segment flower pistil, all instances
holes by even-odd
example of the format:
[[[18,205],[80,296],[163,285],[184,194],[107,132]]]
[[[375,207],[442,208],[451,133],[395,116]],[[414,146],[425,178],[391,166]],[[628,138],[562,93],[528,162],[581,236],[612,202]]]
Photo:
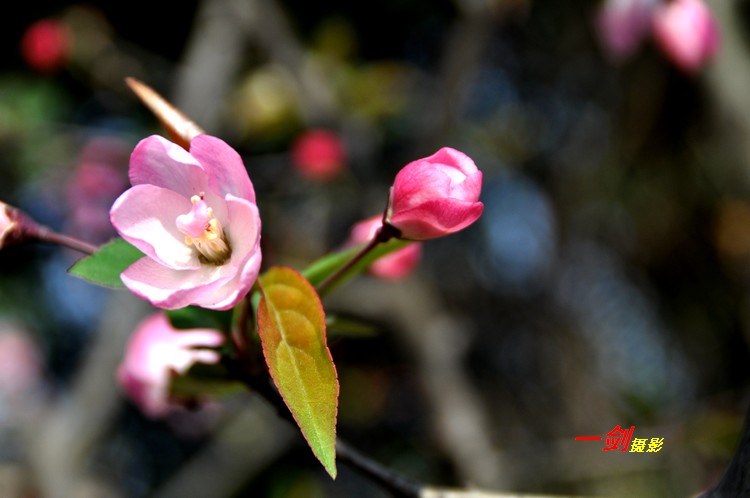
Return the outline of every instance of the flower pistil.
[[[178,228],[185,236],[185,243],[197,249],[199,259],[204,263],[210,263],[218,266],[223,264],[231,257],[231,247],[219,221],[214,215],[212,208],[207,205],[204,199],[204,194],[191,196],[192,207],[190,212],[177,217],[176,223]]]

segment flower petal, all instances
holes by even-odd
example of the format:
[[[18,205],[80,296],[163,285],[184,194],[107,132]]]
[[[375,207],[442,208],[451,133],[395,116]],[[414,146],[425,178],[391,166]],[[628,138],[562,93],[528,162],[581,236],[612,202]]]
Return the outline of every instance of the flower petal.
[[[147,255],[168,267],[176,269],[195,269],[201,266],[194,250],[184,242],[184,235],[179,232],[176,225],[176,217],[190,211],[192,206],[189,200],[179,194],[167,189],[151,185],[136,185],[125,192],[116,200],[110,212],[110,220],[122,237]]]
[[[199,161],[181,147],[156,134],[139,141],[130,157],[129,177],[132,185],[149,184],[169,189],[179,193],[188,198],[206,191],[208,187],[206,174]]]
[[[214,309],[222,310],[231,308],[248,293],[258,276],[262,259],[260,248],[260,219],[256,205],[245,200],[227,194],[227,207],[229,212],[231,232],[228,233],[232,246],[233,255],[230,264],[238,269],[232,279],[225,282],[212,293],[204,295],[198,305]]]
[[[433,164],[421,159],[408,164],[398,173],[394,181],[393,206],[394,211],[404,210],[412,208],[431,199],[444,196],[451,190],[452,179],[443,169],[439,169]]]
[[[425,161],[453,168],[464,174],[461,176],[467,176],[474,173],[479,169],[471,158],[462,152],[449,147],[443,147],[433,154],[433,155],[423,159]]]
[[[255,203],[255,193],[244,164],[238,153],[221,139],[207,135],[200,135],[191,140],[190,154],[201,163],[206,172],[211,189],[222,197],[229,193]]]
[[[464,181],[451,189],[449,197],[467,201],[478,200],[481,193],[483,175],[481,171],[476,171],[475,173],[468,175]]]
[[[417,207],[394,214],[390,220],[390,224],[407,234],[409,240],[426,240],[456,232],[470,225],[480,217],[483,210],[483,204],[479,202],[471,202],[452,199],[436,199],[422,204]]]
[[[133,293],[151,302],[154,306],[166,309],[176,309],[191,305],[197,305],[208,307],[203,302],[202,296],[209,295],[216,289],[232,278],[236,270],[230,263],[222,266],[203,265],[198,270],[177,270],[165,267],[147,256],[136,261],[121,274],[121,280]]]
[[[232,246],[232,262],[238,264],[247,259],[248,253],[259,248],[261,222],[257,206],[253,203],[230,194],[226,196],[226,205],[229,219],[225,229]]]

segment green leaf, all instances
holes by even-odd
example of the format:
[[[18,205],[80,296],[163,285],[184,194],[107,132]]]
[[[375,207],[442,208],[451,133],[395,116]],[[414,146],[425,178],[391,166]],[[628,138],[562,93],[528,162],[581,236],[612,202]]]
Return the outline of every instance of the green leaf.
[[[231,380],[225,368],[217,364],[194,363],[186,373],[173,376],[169,386],[170,395],[184,401],[226,397],[240,393],[247,392],[247,386],[237,381]]]
[[[116,238],[103,246],[93,254],[85,257],[76,262],[68,271],[73,275],[83,278],[93,283],[104,286],[118,288],[124,287],[119,274],[137,260],[144,256],[142,252],[123,239]]]
[[[356,318],[340,316],[328,314],[326,318],[327,335],[330,337],[368,338],[374,337],[378,335],[378,327],[371,323]]]
[[[205,328],[223,330],[229,330],[232,318],[232,311],[221,311],[208,309],[195,306],[188,306],[183,308],[165,311],[172,325],[177,329],[182,329]]]
[[[358,246],[353,248],[347,249],[327,255],[317,260],[302,271],[302,273],[310,282],[314,287],[318,285],[353,258],[364,246]],[[390,241],[378,245],[340,278],[334,286],[328,289],[329,292],[334,288],[339,286],[368,268],[373,263],[378,259],[399,249],[405,247],[412,242],[398,239],[391,239]]]
[[[273,267],[258,279],[262,296],[258,309],[258,328],[264,354],[271,376],[312,450],[332,477],[336,478],[335,452],[337,411],[339,387],[335,367],[326,342],[325,314],[320,300],[311,284],[299,272],[287,267]]]

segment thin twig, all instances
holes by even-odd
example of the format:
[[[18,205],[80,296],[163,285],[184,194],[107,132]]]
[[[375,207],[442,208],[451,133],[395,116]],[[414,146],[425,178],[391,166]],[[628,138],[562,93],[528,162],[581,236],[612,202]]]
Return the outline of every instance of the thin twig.
[[[336,452],[338,460],[345,463],[388,491],[396,498],[420,498],[424,486],[416,481],[402,475],[390,468],[380,464],[352,447],[351,445],[339,438],[336,439]]]
[[[64,246],[89,255],[93,254],[98,250],[98,246],[79,239],[72,236],[56,232],[45,226],[37,225],[36,227],[28,232],[28,235],[38,240]]]

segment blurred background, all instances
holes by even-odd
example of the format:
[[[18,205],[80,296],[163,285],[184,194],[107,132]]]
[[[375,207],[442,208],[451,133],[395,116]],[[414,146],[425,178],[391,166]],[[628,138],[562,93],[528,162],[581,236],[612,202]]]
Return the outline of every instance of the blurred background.
[[[743,0],[709,1],[722,41],[715,57],[694,71],[680,67],[648,36],[626,56],[611,51],[596,25],[600,1],[465,0],[357,3],[286,0],[209,0],[168,2],[33,2],[17,4],[0,20],[3,55],[0,76],[0,197],[52,227],[98,244],[114,236],[107,210],[127,186],[128,156],[139,139],[164,130],[124,85],[125,76],[137,77],[163,94],[210,133],[226,140],[242,154],[256,190],[263,223],[264,265],[287,264],[300,268],[347,241],[353,223],[382,211],[393,176],[405,164],[447,145],[466,152],[484,172],[482,219],[461,233],[424,244],[421,263],[411,275],[395,283],[364,275],[326,300],[328,311],[368,325],[358,335],[330,330],[330,344],[341,382],[338,434],[373,458],[413,478],[434,485],[532,493],[614,496],[689,496],[718,481],[733,453],[748,403],[748,342],[750,331],[750,3]],[[79,255],[59,248],[33,244],[6,248],[0,254],[0,495],[12,497],[382,497],[388,495],[341,464],[338,480],[331,481],[296,431],[282,423],[262,401],[246,393],[151,420],[123,397],[113,376],[130,332],[151,309],[126,292],[102,290],[65,273]],[[634,438],[665,438],[659,453],[602,452],[604,441],[575,441],[574,436],[603,436],[617,425],[634,428]]]

